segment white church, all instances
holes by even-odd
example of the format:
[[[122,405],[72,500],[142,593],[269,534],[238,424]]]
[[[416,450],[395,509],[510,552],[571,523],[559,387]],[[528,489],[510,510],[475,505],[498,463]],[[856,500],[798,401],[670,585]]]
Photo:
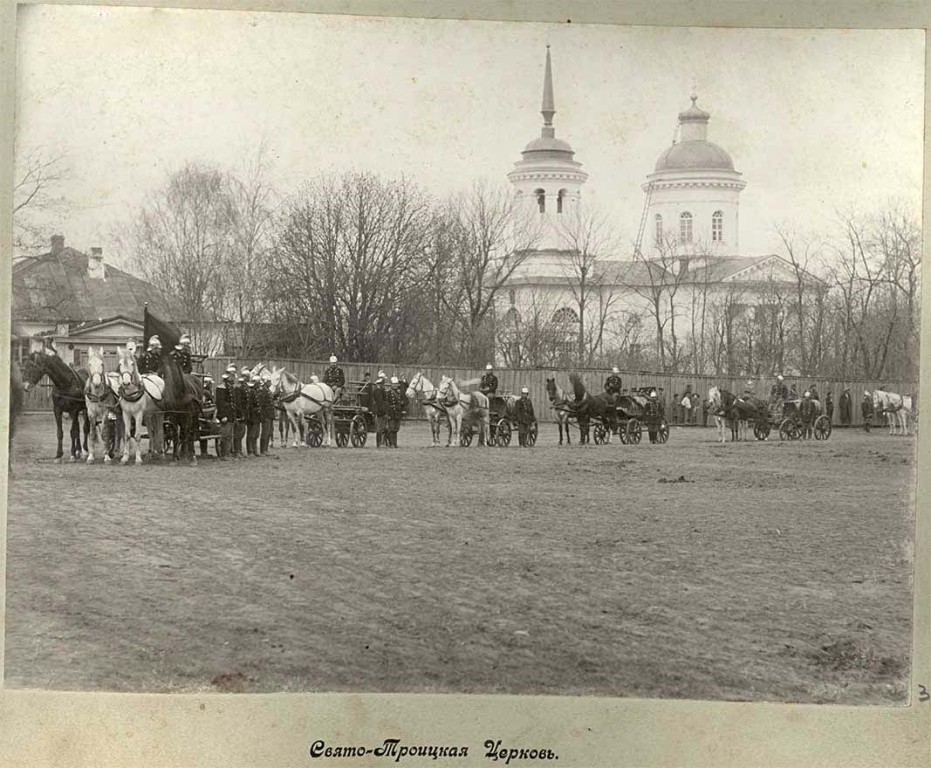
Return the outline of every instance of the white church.
[[[817,289],[821,282],[777,255],[746,256],[739,249],[739,201],[746,184],[728,152],[708,139],[710,114],[698,106],[696,95],[678,117],[677,139],[660,153],[653,170],[642,183],[644,199],[636,245],[614,243],[609,254],[597,237],[588,237],[583,187],[589,177],[568,141],[557,138],[553,121],[556,112],[550,52],[547,48],[543,93],[541,135],[527,144],[508,176],[525,216],[535,217],[540,228],[533,249],[509,279],[497,330],[499,357],[505,365],[610,364],[612,360],[627,368],[688,365],[694,372],[723,366],[723,357],[740,353],[735,335],[771,332],[785,310],[785,295],[802,280]]]

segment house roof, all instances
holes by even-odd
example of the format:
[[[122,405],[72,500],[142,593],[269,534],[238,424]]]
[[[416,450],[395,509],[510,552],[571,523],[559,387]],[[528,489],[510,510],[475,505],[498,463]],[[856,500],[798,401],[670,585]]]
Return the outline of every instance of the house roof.
[[[22,260],[13,265],[12,280],[13,320],[64,323],[99,323],[105,318],[120,316],[138,322],[142,320],[144,304],[148,303],[150,310],[161,316],[181,319],[179,303],[154,285],[107,264],[105,280],[88,276],[88,255],[69,247],[63,247],[52,252]]]

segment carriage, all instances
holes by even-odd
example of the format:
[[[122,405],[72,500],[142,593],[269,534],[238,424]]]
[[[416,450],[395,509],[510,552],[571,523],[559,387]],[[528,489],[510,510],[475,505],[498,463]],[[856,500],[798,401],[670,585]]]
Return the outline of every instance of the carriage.
[[[357,381],[347,381],[342,395],[333,407],[333,423],[336,445],[342,448],[350,445],[354,448],[361,448],[365,446],[368,434],[376,432],[376,419],[371,407],[371,390],[363,391],[365,382]],[[319,447],[323,444],[324,426],[319,413],[305,414],[305,443],[311,447]]]
[[[204,399],[200,409],[196,439],[203,442],[214,440],[216,454],[219,456],[220,425],[216,415],[216,404],[213,378],[203,371],[203,364],[208,355],[196,354],[191,354],[192,370],[191,375],[199,379],[202,384]],[[177,438],[177,430],[175,422],[166,414],[163,421],[163,434],[166,451],[172,450],[174,442]]]
[[[510,393],[488,395],[489,403],[489,411],[490,445],[501,447],[506,447],[510,444],[512,437],[518,430],[518,424],[512,413],[508,403]],[[462,428],[460,436],[460,445],[465,446],[471,445],[476,430],[474,425],[470,424],[467,428]],[[530,447],[535,445],[538,435],[538,426],[535,419],[530,428],[528,435],[528,442]]]
[[[630,394],[620,395],[617,399],[616,409],[618,430],[617,434],[622,444],[640,444],[642,436],[644,412],[649,399],[649,393],[657,388],[652,386],[634,388]],[[663,416],[657,435],[657,440],[661,443],[667,443],[669,436],[669,426],[667,420]],[[601,444],[607,441],[607,429],[601,424],[595,424],[594,439],[597,444]]]
[[[800,415],[800,399],[796,398],[783,400],[775,399],[768,404],[760,402],[758,409],[758,413],[753,426],[754,435],[757,440],[766,440],[771,432],[778,429],[781,440],[800,440],[803,436],[803,425]],[[820,401],[814,400],[818,407],[819,413],[813,424],[813,435],[816,440],[828,440],[832,432],[832,425],[829,417],[825,414],[820,412],[822,408]]]

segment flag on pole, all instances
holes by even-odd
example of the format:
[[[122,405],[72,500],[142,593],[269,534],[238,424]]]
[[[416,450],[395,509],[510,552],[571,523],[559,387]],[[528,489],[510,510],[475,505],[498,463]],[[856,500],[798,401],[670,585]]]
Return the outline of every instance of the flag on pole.
[[[144,308],[144,344],[147,348],[151,336],[157,335],[162,344],[162,348],[166,353],[179,343],[180,337],[180,333],[176,326],[158,318],[149,311],[147,305]]]

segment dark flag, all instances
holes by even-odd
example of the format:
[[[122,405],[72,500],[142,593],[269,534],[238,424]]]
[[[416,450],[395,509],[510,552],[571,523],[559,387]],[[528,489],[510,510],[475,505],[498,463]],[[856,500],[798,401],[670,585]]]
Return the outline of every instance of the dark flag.
[[[144,344],[147,348],[149,340],[152,335],[157,335],[162,344],[162,349],[167,352],[172,349],[179,343],[180,337],[180,332],[174,325],[161,320],[149,312],[147,306],[144,309]]]

